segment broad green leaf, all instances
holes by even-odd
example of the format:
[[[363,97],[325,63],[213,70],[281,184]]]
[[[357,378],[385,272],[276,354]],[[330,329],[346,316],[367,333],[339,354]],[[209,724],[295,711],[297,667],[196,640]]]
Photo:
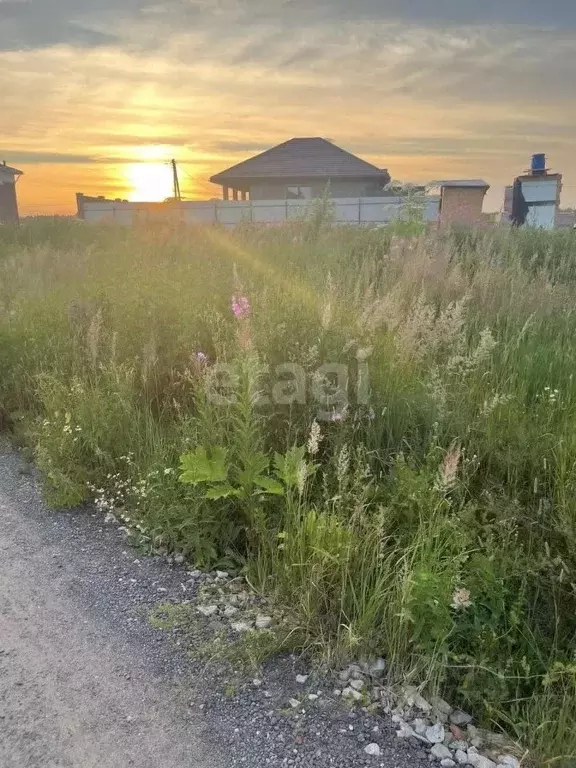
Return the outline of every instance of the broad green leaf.
[[[249,490],[256,481],[257,477],[261,476],[269,470],[269,458],[263,453],[259,452],[255,452],[248,457],[241,472],[238,474],[239,483],[244,489]]]
[[[265,476],[259,476],[254,479],[254,484],[266,493],[276,495],[284,495],[284,486],[277,480],[273,478]]]
[[[216,486],[211,486],[206,490],[205,495],[206,498],[212,500],[216,500],[233,496],[239,496],[240,492],[232,486],[226,483]]]
[[[306,450],[304,446],[292,446],[284,456],[276,452],[274,459],[274,473],[286,486],[291,487],[297,485],[301,469],[302,464],[306,463],[306,477],[312,472],[313,466],[305,462],[305,452]]]
[[[228,472],[226,464],[227,452],[225,449],[219,447],[213,448],[210,457],[203,446],[197,446],[195,450],[182,455],[180,459],[180,465],[181,473],[179,478],[181,482],[189,484],[198,484],[204,482],[222,482],[226,481]]]

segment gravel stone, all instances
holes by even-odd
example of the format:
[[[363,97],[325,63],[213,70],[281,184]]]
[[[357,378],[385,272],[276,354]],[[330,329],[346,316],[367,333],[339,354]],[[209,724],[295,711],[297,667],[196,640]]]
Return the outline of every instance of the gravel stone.
[[[449,719],[451,723],[457,726],[462,727],[467,725],[472,722],[473,719],[471,715],[461,710],[456,710],[450,714]]]
[[[455,752],[454,757],[454,758],[458,764],[462,765],[466,765],[468,763],[468,759],[467,752],[464,750],[459,749]]]
[[[429,725],[428,721],[421,718],[417,718],[412,722],[412,726],[415,732],[419,735],[424,736]]]
[[[449,746],[451,750],[455,751],[460,750],[466,752],[469,746],[467,742],[462,740],[456,740],[451,742]]]
[[[445,737],[445,729],[441,723],[438,723],[425,729],[425,736],[428,741],[433,744],[442,743]]]
[[[472,768],[496,768],[496,763],[484,756],[478,753],[477,749],[475,747],[471,747],[468,751],[468,763],[474,767]]]
[[[238,633],[246,633],[252,629],[252,625],[245,621],[240,621],[230,624],[233,630]]]
[[[498,758],[499,763],[502,765],[509,766],[509,768],[520,768],[520,761],[516,757],[509,755],[500,755]]]
[[[267,629],[271,626],[272,622],[272,617],[264,615],[257,615],[255,623],[257,629],[262,630]]]
[[[379,745],[375,743],[370,743],[364,748],[364,752],[368,755],[377,757],[381,755],[381,750]]]
[[[435,743],[431,749],[431,753],[435,758],[439,760],[448,759],[452,759],[452,754],[447,747],[440,743]]]
[[[368,672],[372,678],[379,678],[383,676],[387,666],[385,659],[379,658],[369,666]]]

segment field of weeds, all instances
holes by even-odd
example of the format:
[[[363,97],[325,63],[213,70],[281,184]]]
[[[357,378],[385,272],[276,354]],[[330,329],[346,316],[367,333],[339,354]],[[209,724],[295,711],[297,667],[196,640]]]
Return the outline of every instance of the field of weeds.
[[[391,677],[424,684],[473,712],[492,729],[503,728],[531,749],[536,762],[568,767],[576,762],[576,240],[573,232],[439,233],[400,237],[393,229],[363,230],[332,228],[319,219],[276,230],[183,230],[94,228],[71,222],[32,222],[17,229],[0,228],[0,423],[28,447],[44,474],[46,499],[59,508],[89,500],[129,522],[143,548],[180,553],[198,566],[244,571],[256,587],[278,598],[292,617],[295,645],[329,662],[382,654],[389,661]]]

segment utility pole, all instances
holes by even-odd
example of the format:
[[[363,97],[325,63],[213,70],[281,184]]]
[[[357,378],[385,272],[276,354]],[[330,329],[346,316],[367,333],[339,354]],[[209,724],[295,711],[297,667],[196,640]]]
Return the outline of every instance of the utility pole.
[[[181,194],[179,181],[178,174],[177,164],[175,159],[171,159],[171,163],[173,174],[173,192],[174,192],[173,196],[176,201],[181,202]]]

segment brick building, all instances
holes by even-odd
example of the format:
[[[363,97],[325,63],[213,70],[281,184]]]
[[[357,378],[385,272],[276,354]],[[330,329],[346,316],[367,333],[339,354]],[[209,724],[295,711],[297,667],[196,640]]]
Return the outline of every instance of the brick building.
[[[464,180],[452,180],[437,182],[441,189],[441,195],[439,215],[439,225],[447,226],[458,224],[473,226],[485,223],[485,218],[482,211],[484,198],[489,188],[489,184],[481,179]]]

